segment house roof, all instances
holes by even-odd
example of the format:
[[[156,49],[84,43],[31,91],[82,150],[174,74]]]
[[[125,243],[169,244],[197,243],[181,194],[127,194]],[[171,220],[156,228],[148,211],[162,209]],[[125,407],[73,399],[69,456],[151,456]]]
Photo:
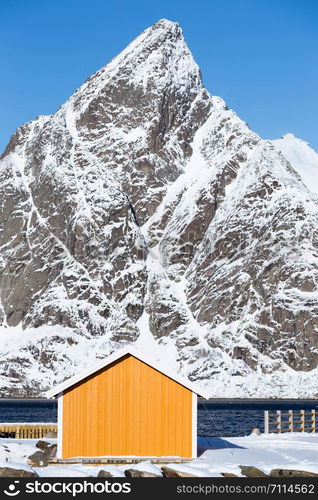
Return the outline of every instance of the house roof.
[[[127,355],[131,355],[148,365],[200,396],[208,399],[207,391],[202,390],[195,384],[171,370],[147,354],[144,353],[131,346],[129,346],[118,350],[94,365],[94,366],[87,369],[70,378],[46,392],[45,397],[51,398],[61,394],[64,391],[69,388],[111,364],[112,363]]]

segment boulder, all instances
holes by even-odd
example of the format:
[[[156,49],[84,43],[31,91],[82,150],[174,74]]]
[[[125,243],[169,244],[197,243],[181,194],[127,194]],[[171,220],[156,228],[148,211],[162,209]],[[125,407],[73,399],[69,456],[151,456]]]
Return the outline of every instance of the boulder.
[[[51,455],[55,453],[56,454],[58,446],[56,445],[58,444],[53,444],[55,443],[51,444],[49,448],[50,452],[50,456]]]
[[[228,478],[233,477],[239,477],[239,476],[233,473],[225,472],[221,472],[221,475],[225,477],[230,477]]]
[[[39,448],[44,455],[44,459],[47,460],[53,458],[55,458],[57,451],[57,446],[56,444],[52,444],[48,442],[41,440],[36,443],[36,447]],[[31,459],[31,456],[28,458]]]
[[[45,462],[47,463],[47,460],[46,455],[44,452],[40,451],[36,451],[36,452],[29,456],[28,459],[28,460],[33,462],[35,463],[39,463],[40,465]]]
[[[164,465],[161,469],[165,477],[179,477],[183,478],[188,477],[200,477],[193,474],[187,472],[171,469],[173,468],[165,467]]]
[[[36,444],[35,446],[41,450],[43,451],[47,450],[50,445],[50,443],[48,442],[43,440],[39,440]]]
[[[57,445],[55,444],[53,444],[48,447],[49,454],[49,458],[55,458],[57,453]]]
[[[21,478],[26,477],[38,477],[38,474],[32,470],[20,469],[13,468],[9,467],[0,467],[0,477],[10,477],[8,478],[19,477]]]
[[[36,452],[29,456],[28,459],[31,463],[32,462],[33,467],[46,467],[48,464],[48,457],[46,453],[42,451],[36,451]]]
[[[125,476],[128,477],[162,477],[162,475],[160,474],[156,474],[152,472],[138,470],[136,469],[128,469],[126,470],[125,471]]]
[[[289,469],[272,469],[270,472],[270,476],[273,477],[318,477],[317,473],[305,471]]]
[[[109,471],[101,470],[100,470],[97,476],[98,477],[114,477],[113,474],[112,475]]]
[[[244,466],[240,465],[241,472],[244,476],[249,477],[267,477],[268,475],[263,471],[253,466]]]

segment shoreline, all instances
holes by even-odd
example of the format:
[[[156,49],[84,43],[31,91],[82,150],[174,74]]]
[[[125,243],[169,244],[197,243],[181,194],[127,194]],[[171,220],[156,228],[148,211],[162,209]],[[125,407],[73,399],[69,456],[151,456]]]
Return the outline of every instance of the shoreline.
[[[289,403],[293,404],[303,402],[307,404],[311,403],[318,404],[318,398],[213,398],[205,399],[198,396],[198,403],[202,402],[207,404],[212,403],[237,404],[241,404],[274,403]],[[47,403],[56,400],[52,398],[51,399],[47,398],[39,397],[30,398],[30,397],[25,398],[21,397],[17,398],[7,397],[0,397],[0,404],[3,402],[28,402]]]

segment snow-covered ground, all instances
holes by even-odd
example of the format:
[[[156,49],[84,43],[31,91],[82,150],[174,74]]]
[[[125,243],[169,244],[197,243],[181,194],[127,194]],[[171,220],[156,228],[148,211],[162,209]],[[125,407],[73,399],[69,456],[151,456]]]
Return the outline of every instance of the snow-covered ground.
[[[279,468],[303,470],[318,473],[318,434],[300,433],[285,433],[280,435],[274,434],[251,435],[246,437],[216,438],[209,438],[209,443],[203,438],[198,442],[203,446],[207,446],[213,449],[207,449],[196,461],[191,464],[192,469],[199,468],[213,475],[217,472],[231,472],[240,475],[239,465],[249,465],[262,469],[265,473],[269,473],[271,469]],[[174,468],[179,468],[177,464]]]
[[[318,434],[300,433],[288,433],[279,435],[273,434],[252,435],[243,437],[219,438],[199,438],[198,444],[202,454],[196,459],[189,463],[183,464],[168,464],[169,468],[202,477],[219,477],[223,471],[241,475],[240,465],[257,467],[267,473],[272,469],[280,468],[285,469],[294,469],[311,472],[318,473]],[[115,477],[125,477],[124,469],[136,469],[161,474],[160,467],[146,460],[138,464],[115,466],[96,466],[76,465],[51,466],[34,469],[40,477],[78,477],[97,476],[101,469],[108,471]],[[26,458],[36,450],[36,440],[26,440],[0,439],[0,467],[28,468]],[[54,442],[53,438],[50,442]]]

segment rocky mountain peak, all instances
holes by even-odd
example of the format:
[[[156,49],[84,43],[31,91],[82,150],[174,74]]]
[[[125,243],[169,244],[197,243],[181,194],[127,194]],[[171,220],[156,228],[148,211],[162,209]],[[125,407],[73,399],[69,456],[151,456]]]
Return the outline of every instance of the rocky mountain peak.
[[[192,55],[187,46],[181,29],[177,23],[162,19],[146,30],[132,42],[117,56],[93,75],[83,84],[66,105],[73,104],[80,112],[87,108],[99,95],[103,96],[105,89],[110,93],[112,88],[125,86],[132,93],[137,93],[137,97],[145,93],[151,93],[153,88],[179,93],[193,91],[198,91],[201,87],[201,80],[199,68],[193,59]],[[125,104],[130,104],[126,95]]]
[[[151,44],[149,45],[157,44],[158,46],[168,42],[177,44],[176,43],[181,40],[185,45],[186,43],[183,36],[183,31],[179,24],[179,23],[171,21],[167,19],[162,18],[155,23],[144,31],[131,45],[137,45],[138,41],[146,45]]]

